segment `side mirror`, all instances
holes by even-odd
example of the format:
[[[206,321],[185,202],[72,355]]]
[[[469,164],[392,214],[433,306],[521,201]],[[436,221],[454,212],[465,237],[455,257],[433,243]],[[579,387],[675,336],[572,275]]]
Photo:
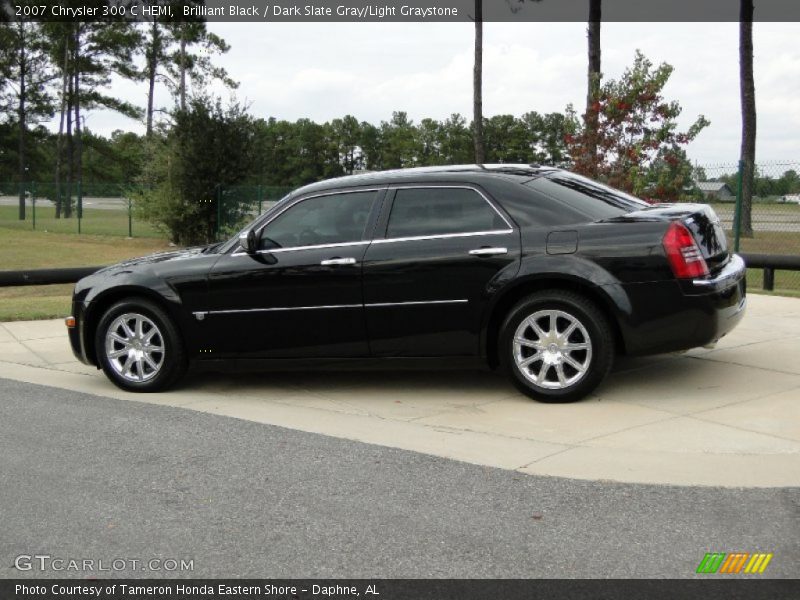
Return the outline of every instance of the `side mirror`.
[[[257,240],[256,235],[254,230],[249,229],[239,234],[239,242],[241,247],[249,254],[255,253],[257,249]]]

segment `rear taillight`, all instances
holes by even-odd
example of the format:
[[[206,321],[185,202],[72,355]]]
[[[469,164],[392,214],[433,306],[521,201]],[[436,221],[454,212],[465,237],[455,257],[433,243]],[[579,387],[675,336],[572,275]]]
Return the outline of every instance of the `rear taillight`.
[[[690,232],[684,225],[678,222],[672,222],[663,238],[663,246],[673,272],[676,278],[690,278],[706,276],[709,272],[705,259]]]

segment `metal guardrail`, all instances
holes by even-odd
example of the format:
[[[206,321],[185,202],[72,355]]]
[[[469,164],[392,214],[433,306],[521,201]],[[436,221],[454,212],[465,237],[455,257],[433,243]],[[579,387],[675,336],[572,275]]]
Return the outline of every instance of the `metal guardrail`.
[[[100,266],[85,267],[8,271],[0,271],[0,287],[75,283],[80,279],[91,274],[104,267]],[[748,268],[758,268],[764,270],[764,289],[770,291],[774,290],[774,274],[776,270],[785,270],[800,271],[800,255],[781,255],[744,253],[740,255]]]
[[[104,267],[102,266],[92,266],[90,267],[83,267],[48,269],[25,270],[9,271],[0,271],[0,287],[42,285],[74,283]]]
[[[748,268],[758,268],[763,269],[763,289],[767,291],[774,291],[775,270],[785,270],[800,271],[800,255],[780,255],[747,253],[743,253],[742,256]]]

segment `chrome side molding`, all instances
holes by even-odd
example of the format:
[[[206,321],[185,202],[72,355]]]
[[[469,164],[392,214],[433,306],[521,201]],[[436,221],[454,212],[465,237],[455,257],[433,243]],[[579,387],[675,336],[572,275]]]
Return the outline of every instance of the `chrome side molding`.
[[[412,301],[357,304],[325,305],[313,306],[281,307],[239,309],[208,311],[198,311],[192,313],[198,321],[204,320],[207,316],[212,315],[269,312],[300,311],[334,309],[373,308],[381,307],[402,306],[435,305],[450,304],[461,304],[468,303],[469,299],[448,299],[446,300]]]

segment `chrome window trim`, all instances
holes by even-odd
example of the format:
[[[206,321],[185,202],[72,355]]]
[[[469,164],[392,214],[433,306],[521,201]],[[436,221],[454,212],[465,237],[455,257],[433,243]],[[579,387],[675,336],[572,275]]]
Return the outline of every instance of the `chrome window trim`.
[[[408,241],[420,239],[434,239],[450,237],[462,237],[466,235],[485,235],[498,232],[503,233],[513,233],[513,227],[508,220],[492,202],[488,196],[479,188],[475,186],[469,185],[436,184],[422,185],[417,184],[407,185],[398,184],[388,186],[389,191],[405,189],[467,189],[476,192],[504,222],[508,229],[506,230],[495,230],[487,232],[468,232],[449,234],[432,234],[421,236],[409,236],[401,238],[382,238],[374,242],[396,240]],[[394,207],[394,203],[396,199],[396,194],[392,201],[392,210]],[[391,221],[391,213],[387,225],[387,234],[388,232],[388,225]]]
[[[303,201],[315,198],[353,193],[389,191],[404,189],[468,189],[477,193],[503,221],[507,225],[508,229],[414,236],[389,238],[380,238],[350,242],[258,250],[255,254],[259,255],[308,250],[359,246],[373,244],[444,239],[478,236],[510,234],[514,232],[513,227],[508,220],[498,209],[484,192],[475,186],[465,185],[437,184],[421,185],[417,184],[409,185],[388,185],[369,188],[360,188],[322,192],[294,199],[274,215],[256,228],[259,238],[267,226],[286,211]],[[230,255],[233,257],[254,255],[246,252],[236,251]]]
[[[350,242],[304,246],[259,250],[252,254],[271,254],[316,249],[336,248],[345,247],[350,247],[367,245],[371,242],[367,240],[363,240],[358,242]],[[230,256],[250,256],[251,254],[244,252],[235,252]]]
[[[395,238],[384,238],[376,239],[371,242],[374,244],[380,244],[400,242],[439,239],[457,238],[492,235],[509,234],[513,233],[513,229],[508,229],[506,230],[494,230],[463,233],[443,234]]]
[[[426,305],[457,304],[468,303],[469,299],[449,299],[447,300],[415,301],[393,302],[358,304],[327,305],[292,307],[279,307],[259,308],[220,310],[212,311],[198,311],[193,313],[198,320],[202,320],[206,315],[230,314],[260,312],[277,312],[303,310],[337,309],[350,308],[367,308],[397,306]]]
[[[378,187],[349,189],[343,190],[325,191],[293,199],[284,207],[255,228],[259,239],[264,230],[269,224],[291,208],[306,200],[328,196],[356,193],[371,192],[375,193],[385,190],[386,185]],[[258,254],[265,253],[274,253],[278,251],[289,251],[342,246],[368,244],[369,240],[362,240],[355,242],[347,242],[332,244],[279,248],[266,251],[257,251]],[[250,256],[245,252],[238,252],[234,251],[230,256]]]

